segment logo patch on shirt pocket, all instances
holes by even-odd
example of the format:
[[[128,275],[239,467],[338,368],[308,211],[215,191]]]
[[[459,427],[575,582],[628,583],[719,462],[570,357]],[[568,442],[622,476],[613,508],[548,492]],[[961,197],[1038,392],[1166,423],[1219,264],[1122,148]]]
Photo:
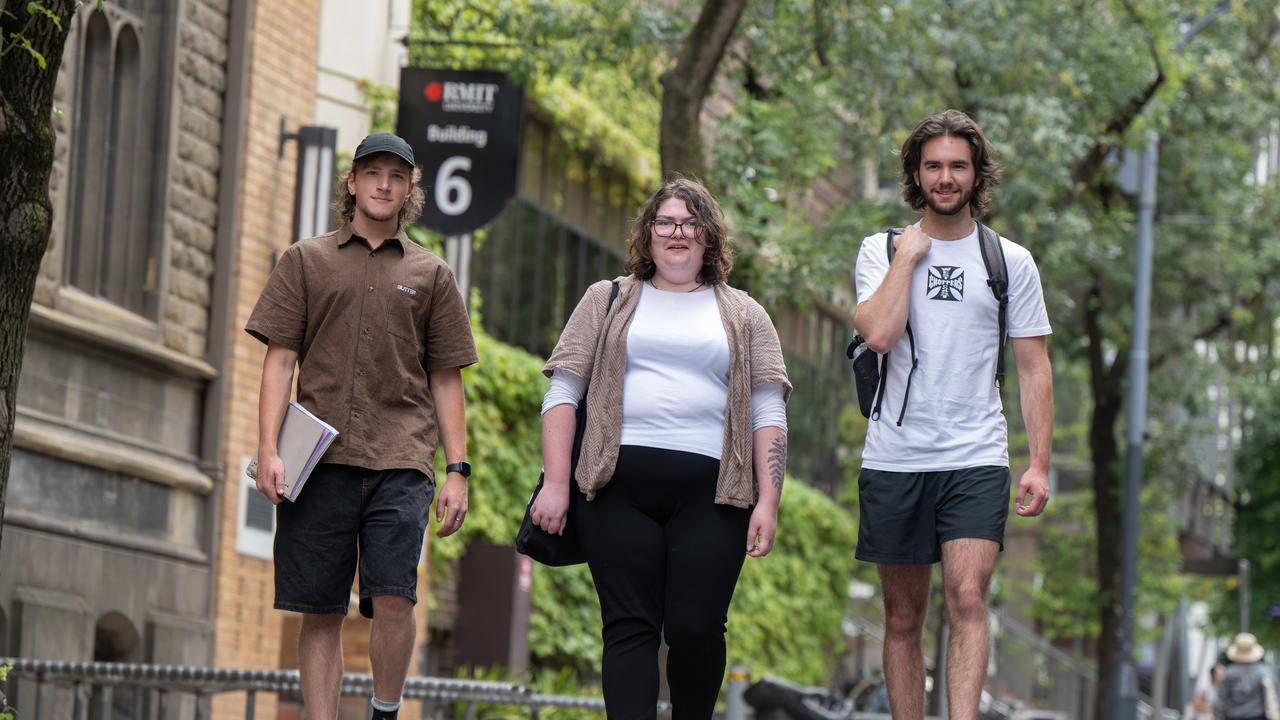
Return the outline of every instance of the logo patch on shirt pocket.
[[[425,290],[420,290],[404,282],[397,282],[395,278],[387,278],[388,283],[395,292],[387,293],[384,298],[385,326],[388,332],[406,342],[415,343],[419,341],[420,327],[424,322]],[[402,280],[408,280],[408,278],[398,278]]]

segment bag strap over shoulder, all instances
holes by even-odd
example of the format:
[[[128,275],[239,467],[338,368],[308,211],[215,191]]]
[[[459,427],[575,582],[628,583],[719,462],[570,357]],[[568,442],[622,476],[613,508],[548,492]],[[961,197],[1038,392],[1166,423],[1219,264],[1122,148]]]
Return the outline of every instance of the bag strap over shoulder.
[[[612,283],[610,296],[606,308],[606,316],[610,311],[613,304],[619,293],[620,289],[619,282],[615,279]]]
[[[977,223],[979,235],[981,253],[988,276],[987,282],[998,304],[998,341],[995,377],[995,386],[1002,389],[1005,375],[1005,348],[1007,340],[1008,270],[1004,252],[1000,238],[992,229],[981,223]]]

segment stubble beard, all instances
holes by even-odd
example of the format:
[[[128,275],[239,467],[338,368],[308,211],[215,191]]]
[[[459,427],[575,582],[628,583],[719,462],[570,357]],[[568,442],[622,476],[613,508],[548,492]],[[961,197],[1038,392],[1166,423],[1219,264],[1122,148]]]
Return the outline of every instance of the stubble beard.
[[[931,211],[938,215],[946,217],[953,217],[961,213],[963,209],[969,206],[975,189],[971,188],[969,190],[961,193],[959,197],[952,206],[944,206],[937,203],[932,192],[926,194],[925,197],[926,204]]]

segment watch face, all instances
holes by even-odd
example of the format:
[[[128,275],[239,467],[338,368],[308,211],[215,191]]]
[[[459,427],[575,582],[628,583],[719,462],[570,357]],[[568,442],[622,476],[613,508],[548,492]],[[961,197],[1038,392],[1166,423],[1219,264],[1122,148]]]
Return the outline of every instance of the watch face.
[[[465,477],[469,477],[472,470],[470,463],[465,461],[461,461],[459,462],[450,464],[446,468],[446,472],[457,472],[461,474]]]

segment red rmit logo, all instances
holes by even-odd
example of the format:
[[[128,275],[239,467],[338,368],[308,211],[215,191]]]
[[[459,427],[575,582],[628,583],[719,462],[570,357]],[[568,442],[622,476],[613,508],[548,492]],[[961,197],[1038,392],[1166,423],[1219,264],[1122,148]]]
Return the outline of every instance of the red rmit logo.
[[[442,84],[436,80],[427,84],[424,89],[424,95],[429,102],[438,102],[441,98],[443,94]]]

